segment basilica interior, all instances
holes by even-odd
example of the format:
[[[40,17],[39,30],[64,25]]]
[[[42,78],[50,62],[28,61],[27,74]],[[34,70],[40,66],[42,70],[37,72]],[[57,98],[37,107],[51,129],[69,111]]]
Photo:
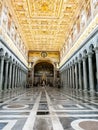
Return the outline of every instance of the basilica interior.
[[[0,130],[98,130],[98,0],[31,0],[0,0]]]

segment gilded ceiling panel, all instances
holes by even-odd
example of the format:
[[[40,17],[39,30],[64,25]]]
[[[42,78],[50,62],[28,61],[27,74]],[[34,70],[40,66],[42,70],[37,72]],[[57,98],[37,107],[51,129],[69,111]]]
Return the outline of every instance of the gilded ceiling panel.
[[[8,1],[10,2],[16,18],[17,18],[18,22],[18,23],[20,26],[20,31],[23,36],[24,37],[25,37],[29,50],[36,50],[55,51],[59,51],[64,43],[69,31],[71,30],[71,26],[74,22],[74,18],[79,6],[79,0],[11,0]]]

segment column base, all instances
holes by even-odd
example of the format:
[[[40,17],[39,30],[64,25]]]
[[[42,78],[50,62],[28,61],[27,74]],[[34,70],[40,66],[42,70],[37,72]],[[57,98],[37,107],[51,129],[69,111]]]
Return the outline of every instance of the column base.
[[[91,93],[95,93],[95,91],[93,90],[88,91]]]
[[[4,92],[4,90],[0,90],[0,93]]]
[[[80,89],[78,90],[81,92],[84,90]]]
[[[8,91],[11,92],[12,90],[12,88],[9,88]]]
[[[8,89],[5,89],[4,92],[8,92]]]
[[[84,93],[88,93],[89,91],[86,89],[83,90]]]

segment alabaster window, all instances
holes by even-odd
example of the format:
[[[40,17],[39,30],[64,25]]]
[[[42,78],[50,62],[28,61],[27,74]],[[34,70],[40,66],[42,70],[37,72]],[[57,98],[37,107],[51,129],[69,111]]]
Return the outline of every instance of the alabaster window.
[[[64,45],[64,54],[66,51],[66,42]]]
[[[2,15],[2,22],[1,20],[2,24],[2,27],[5,31],[7,29],[7,25],[8,17],[8,9],[5,5],[3,8]]]
[[[73,38],[74,40],[77,36],[77,24],[75,24],[73,28]]]
[[[15,25],[15,32],[14,36],[15,44],[17,44],[16,40],[17,34],[17,27]]]
[[[21,39],[19,34],[19,50],[21,50]]]
[[[10,32],[12,20],[12,17],[10,13],[8,15],[8,22],[7,29],[8,27],[8,32]]]
[[[13,21],[11,25],[10,35],[13,41],[16,39],[14,39],[15,37],[15,25]]]
[[[77,32],[79,35],[80,29],[80,16],[78,16],[76,22],[77,20]]]
[[[2,8],[2,3],[0,1],[0,26],[1,24],[1,20]]]
[[[81,13],[81,22],[80,20],[81,24],[80,27],[81,25],[81,31],[83,29],[86,23],[86,13],[84,9]]]
[[[63,51],[61,49],[61,60],[63,56]]]
[[[63,49],[63,55],[64,57],[65,50],[64,46]]]
[[[22,44],[22,52],[25,57],[25,49],[23,43]]]
[[[94,8],[94,9],[98,8],[98,0],[92,0]]]
[[[16,38],[17,46],[19,49],[19,36],[18,32]]]
[[[87,5],[86,9],[87,19],[88,20],[90,18],[91,14],[91,5],[90,1]]]

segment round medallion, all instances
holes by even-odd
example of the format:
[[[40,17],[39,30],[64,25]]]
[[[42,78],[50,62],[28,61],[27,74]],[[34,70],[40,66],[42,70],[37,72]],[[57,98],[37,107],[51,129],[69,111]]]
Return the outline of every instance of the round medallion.
[[[46,51],[43,51],[42,50],[41,55],[43,58],[47,57],[47,52]]]

